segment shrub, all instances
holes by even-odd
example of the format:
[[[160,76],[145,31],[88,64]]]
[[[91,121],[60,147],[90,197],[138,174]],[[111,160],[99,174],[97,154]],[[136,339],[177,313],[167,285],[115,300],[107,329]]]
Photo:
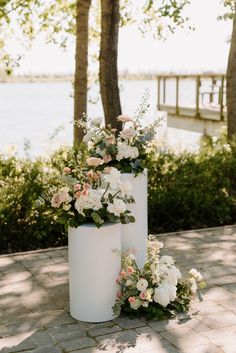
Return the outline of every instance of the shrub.
[[[204,141],[199,153],[189,153],[185,152],[177,155],[169,151],[152,151],[150,155],[149,172],[149,226],[150,232],[155,233],[166,232],[217,226],[234,223],[236,219],[236,200],[235,196],[236,188],[235,178],[236,174],[236,161],[234,149],[220,140],[214,144],[210,138],[208,142]]]
[[[197,154],[184,152],[178,155],[166,149],[151,148],[148,159],[149,171],[149,232],[158,233],[216,226],[236,223],[236,143],[230,147],[223,138],[216,142],[211,139],[203,141],[201,149]],[[54,213],[50,205],[51,196],[60,185],[63,179],[62,172],[65,167],[78,165],[82,168],[86,153],[84,149],[75,151],[71,148],[63,147],[58,150],[47,159],[39,158],[35,160],[20,158],[16,156],[0,156],[0,252],[5,253],[15,251],[21,251],[63,245],[67,244],[67,235],[64,230],[64,226],[57,223]]]
[[[67,237],[63,225],[59,225],[55,220],[55,216],[50,206],[50,201],[52,193],[61,184],[61,172],[65,166],[69,164],[78,163],[77,153],[70,148],[62,148],[57,151],[47,160],[39,158],[34,161],[27,159],[21,159],[16,156],[8,156],[0,155],[0,253],[16,251],[21,251],[63,245],[67,243]]]

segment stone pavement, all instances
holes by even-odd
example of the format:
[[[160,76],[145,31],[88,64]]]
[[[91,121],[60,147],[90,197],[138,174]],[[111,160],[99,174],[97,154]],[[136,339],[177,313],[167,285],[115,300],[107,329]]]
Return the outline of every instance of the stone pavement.
[[[0,256],[0,353],[18,352],[25,353],[108,353],[236,353],[236,227],[223,227],[219,228],[162,235],[158,237],[166,245],[162,253],[173,255],[177,263],[183,272],[195,266],[203,273],[207,281],[207,287],[204,291],[204,301],[194,300],[189,316],[181,316],[177,319],[162,322],[154,321],[146,322],[140,319],[131,320],[126,317],[122,317],[110,322],[95,324],[85,323],[74,320],[69,314],[68,299],[68,273],[67,248],[60,248]]]

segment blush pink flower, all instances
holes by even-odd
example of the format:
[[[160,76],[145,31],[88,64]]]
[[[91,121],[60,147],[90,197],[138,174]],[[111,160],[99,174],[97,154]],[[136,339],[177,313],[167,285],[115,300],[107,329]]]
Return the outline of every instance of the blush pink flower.
[[[117,118],[118,121],[125,122],[133,122],[133,120],[130,116],[124,115],[119,115]]]
[[[80,193],[84,196],[88,196],[89,195],[89,191],[86,189],[85,189]]]
[[[136,302],[136,298],[134,297],[129,297],[128,300],[130,304],[134,304]]]
[[[141,295],[139,295],[142,300],[145,300],[146,298],[146,291],[144,291],[139,294]]]
[[[54,194],[52,198],[51,203],[52,207],[59,208],[63,201],[61,194],[59,192],[55,194]]]
[[[112,159],[110,155],[105,155],[103,158],[103,160],[105,164],[110,162]]]
[[[63,170],[65,174],[69,174],[71,171],[72,170],[68,167],[65,167]]]
[[[116,140],[114,135],[109,135],[111,136],[108,136],[105,138],[106,146],[108,146],[116,143]]]
[[[84,191],[85,190],[89,190],[91,187],[92,186],[88,183],[85,183],[83,186]]]
[[[86,160],[86,161],[89,166],[93,166],[96,167],[103,164],[103,160],[100,158],[95,157],[91,157]]]
[[[121,272],[120,270],[120,276],[121,278],[125,278],[126,276],[126,272],[122,270]]]
[[[79,184],[75,184],[74,186],[74,190],[78,190],[77,191],[81,190],[81,185]]]
[[[75,193],[75,197],[78,198],[81,196],[81,192],[79,191],[78,191]]]
[[[127,269],[127,273],[128,275],[132,275],[135,271],[133,267],[132,266],[128,266]]]
[[[118,278],[120,277],[116,278],[116,284],[120,284],[120,278]]]

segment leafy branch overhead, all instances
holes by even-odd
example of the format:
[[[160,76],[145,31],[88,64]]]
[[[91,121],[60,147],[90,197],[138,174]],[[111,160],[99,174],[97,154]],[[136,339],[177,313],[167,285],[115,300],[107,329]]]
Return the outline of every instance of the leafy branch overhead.
[[[16,38],[15,32],[17,37],[23,46],[30,47],[32,40],[43,33],[45,34],[45,41],[57,44],[64,49],[72,39],[73,41],[76,33],[76,1],[72,0],[50,0],[46,1],[40,0],[0,0],[0,39],[5,45],[10,38]],[[124,26],[136,23],[140,31],[144,33],[152,31],[155,36],[165,36],[169,32],[173,32],[177,26],[182,26],[188,19],[183,16],[183,10],[190,0],[163,0],[159,2],[151,0],[143,0],[138,2],[134,0],[121,0],[120,5],[120,26]],[[90,40],[99,41],[100,27],[100,0],[93,0],[90,14]]]

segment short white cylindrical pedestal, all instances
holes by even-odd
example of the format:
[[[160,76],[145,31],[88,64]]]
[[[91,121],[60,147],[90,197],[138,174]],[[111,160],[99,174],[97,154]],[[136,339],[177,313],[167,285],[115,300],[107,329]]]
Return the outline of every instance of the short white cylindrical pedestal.
[[[122,226],[122,237],[121,235],[122,252],[124,252],[131,248],[133,248],[137,251],[136,256],[137,260],[136,261],[138,266],[141,267],[144,265],[146,256],[146,243],[148,234],[147,207],[147,171],[143,171],[145,172],[136,176],[132,173],[128,174],[129,173],[122,174],[122,178],[129,181],[133,187],[132,194],[135,200],[134,204],[129,205],[129,209],[135,217],[135,223],[130,223]]]
[[[121,226],[118,222],[117,224],[105,224],[99,229],[93,224],[82,225],[77,228],[69,228],[68,235],[69,259],[69,281],[70,303],[70,312],[71,316],[78,320],[89,322],[102,322],[112,320],[114,316],[112,308],[116,299],[116,293],[119,287],[116,283],[116,279],[119,273],[121,265],[120,255],[115,250],[121,251]]]

